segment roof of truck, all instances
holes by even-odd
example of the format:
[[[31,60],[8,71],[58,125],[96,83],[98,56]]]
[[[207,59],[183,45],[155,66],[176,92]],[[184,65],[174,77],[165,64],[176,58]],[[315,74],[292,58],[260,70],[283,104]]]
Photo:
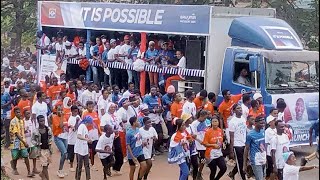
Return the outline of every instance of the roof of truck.
[[[302,51],[303,47],[298,36],[289,24],[284,21],[280,19],[265,17],[256,17],[243,17],[235,18],[232,23],[229,29],[228,35],[232,38],[241,42],[250,44],[267,49],[274,49],[291,50],[293,49]]]

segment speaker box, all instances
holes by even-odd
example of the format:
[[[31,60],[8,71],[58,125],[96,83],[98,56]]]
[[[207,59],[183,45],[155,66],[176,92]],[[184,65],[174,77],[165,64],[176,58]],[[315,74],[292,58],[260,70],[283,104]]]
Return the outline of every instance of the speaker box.
[[[202,63],[202,56],[203,52],[202,45],[202,41],[200,40],[187,40],[186,43],[185,53],[186,61],[186,68],[189,69],[203,69],[204,63]],[[201,80],[200,79],[199,77],[186,77],[186,80],[197,81]]]

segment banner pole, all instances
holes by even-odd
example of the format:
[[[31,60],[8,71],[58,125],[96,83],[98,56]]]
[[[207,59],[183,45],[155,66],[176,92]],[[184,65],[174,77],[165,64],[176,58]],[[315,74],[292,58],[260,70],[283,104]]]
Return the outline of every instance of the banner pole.
[[[146,91],[146,73],[147,72],[144,71],[140,72],[140,88],[141,96],[144,96]],[[145,32],[141,32],[140,35],[141,33],[141,39],[140,50],[141,54],[145,52],[146,50],[147,37]]]

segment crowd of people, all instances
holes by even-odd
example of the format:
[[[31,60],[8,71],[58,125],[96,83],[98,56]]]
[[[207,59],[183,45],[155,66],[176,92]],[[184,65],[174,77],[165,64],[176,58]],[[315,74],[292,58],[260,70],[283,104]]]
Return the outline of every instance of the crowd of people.
[[[216,105],[216,94],[202,90],[198,93],[188,90],[181,94],[177,92],[170,79],[178,79],[174,76],[165,78],[167,84],[162,92],[158,82],[158,74],[149,73],[150,85],[148,93],[142,97],[137,76],[121,70],[110,69],[111,81],[106,77],[104,83],[99,82],[100,78],[95,74],[97,66],[89,66],[86,75],[78,75],[71,65],[66,73],[48,77],[38,84],[34,82],[34,72],[37,67],[32,68],[33,61],[25,61],[23,67],[17,63],[17,56],[10,56],[6,72],[1,80],[1,120],[5,141],[5,148],[10,148],[12,159],[10,163],[14,175],[18,175],[17,163],[23,158],[28,171],[27,177],[34,177],[36,173],[44,180],[49,180],[49,170],[56,170],[58,178],[64,178],[69,172],[75,172],[75,179],[80,180],[83,168],[87,179],[91,179],[91,171],[98,171],[96,159],[100,159],[104,179],[113,176],[122,176],[123,163],[128,162],[130,166],[129,179],[133,180],[138,165],[137,180],[148,179],[151,168],[157,166],[155,156],[168,156],[168,164],[178,164],[180,170],[178,180],[187,180],[189,175],[195,180],[203,180],[203,168],[210,168],[209,180],[217,180],[224,176],[227,170],[227,164],[234,167],[227,175],[233,180],[238,172],[242,179],[254,178],[260,180],[276,176],[280,179],[298,179],[298,172],[319,167],[317,166],[304,166],[315,157],[319,150],[311,155],[302,159],[301,166],[296,166],[294,154],[289,149],[292,132],[284,120],[284,112],[287,106],[283,99],[277,99],[277,105],[266,115],[262,94],[255,92],[248,92],[232,96],[229,90],[222,90],[223,102]],[[91,40],[90,55],[103,64],[114,61],[125,62],[129,57],[140,56],[137,44],[131,37],[126,35],[118,50],[115,39],[106,40],[103,36]],[[44,33],[38,31],[39,43],[36,47],[44,53],[57,53],[57,65],[67,57],[86,58],[82,37],[77,43],[70,43],[59,35],[54,45]],[[150,41],[144,57],[152,65],[163,61],[169,63],[174,54],[169,48],[170,44],[166,42],[160,43],[163,49],[159,51],[155,48],[156,42]],[[59,169],[50,169],[48,165],[52,164],[53,142],[60,153]],[[182,50],[177,50],[176,55],[178,61],[171,66],[185,67],[185,60]],[[319,137],[319,120],[310,128],[310,146],[313,141],[313,133]],[[128,79],[117,79],[127,73]],[[37,168],[39,161],[42,168],[40,172]],[[89,74],[93,72],[93,79]],[[28,161],[32,161],[32,167]]]

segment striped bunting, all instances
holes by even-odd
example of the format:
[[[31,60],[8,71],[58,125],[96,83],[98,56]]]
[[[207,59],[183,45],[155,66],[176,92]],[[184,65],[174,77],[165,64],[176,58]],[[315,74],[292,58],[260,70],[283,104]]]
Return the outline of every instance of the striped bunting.
[[[165,74],[177,74],[185,76],[200,77],[204,77],[205,75],[205,71],[203,70],[193,69],[177,68],[163,67],[161,68],[155,65],[145,65],[145,71],[149,72],[153,72]],[[107,65],[109,68],[124,69],[133,70],[133,64],[126,64],[119,62],[108,62]],[[94,61],[91,59],[90,58],[89,62],[91,66],[102,66],[97,62],[99,61]],[[79,64],[79,60],[75,59],[69,59],[68,62],[70,64]]]

